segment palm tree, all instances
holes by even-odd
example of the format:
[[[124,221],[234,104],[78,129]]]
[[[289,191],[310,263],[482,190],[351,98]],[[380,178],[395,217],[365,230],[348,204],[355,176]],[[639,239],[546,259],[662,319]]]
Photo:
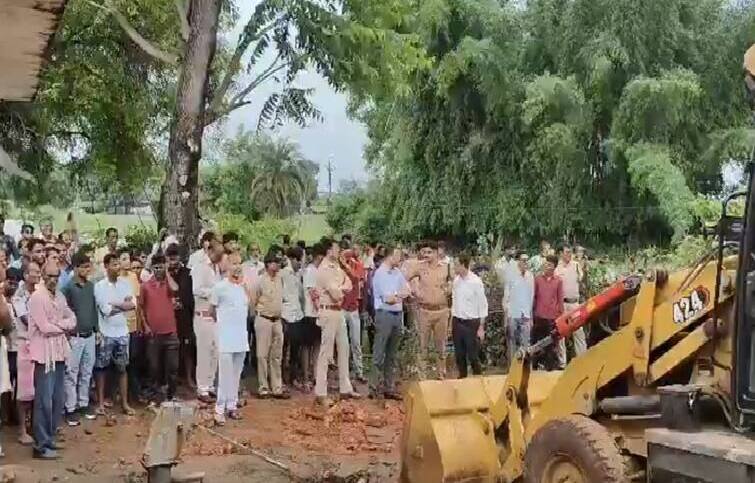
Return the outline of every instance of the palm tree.
[[[280,217],[290,216],[298,211],[306,199],[312,196],[316,188],[313,183],[314,175],[317,171],[317,165],[302,157],[296,145],[288,140],[274,139],[268,136],[261,135],[256,138],[254,155],[257,172],[250,186],[250,195],[261,212]]]

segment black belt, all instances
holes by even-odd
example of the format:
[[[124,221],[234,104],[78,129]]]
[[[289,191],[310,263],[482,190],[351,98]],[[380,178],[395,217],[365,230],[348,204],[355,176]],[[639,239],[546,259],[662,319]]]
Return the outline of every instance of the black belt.
[[[263,318],[272,322],[279,322],[281,319],[281,317],[272,317],[261,314],[256,314],[259,316]]]
[[[90,331],[86,332],[78,332],[73,334],[73,336],[80,338],[88,338],[94,334],[94,331]]]
[[[565,303],[574,304],[572,303],[576,303],[580,300],[577,298],[564,298],[563,301]]]
[[[453,317],[454,320],[460,323],[470,323],[479,322],[481,318],[465,319],[457,317]]]

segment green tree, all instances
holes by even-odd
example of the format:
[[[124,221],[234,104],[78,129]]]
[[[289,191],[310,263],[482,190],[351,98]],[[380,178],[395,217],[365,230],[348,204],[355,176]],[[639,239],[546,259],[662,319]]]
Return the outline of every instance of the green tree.
[[[34,181],[11,182],[12,194],[17,201],[28,204],[46,203],[52,199],[62,202],[71,199],[58,196],[58,191],[81,192],[86,196],[93,183],[99,197],[142,195],[162,172],[160,141],[168,126],[171,93],[169,88],[175,76],[175,69],[154,61],[132,42],[124,31],[114,26],[109,16],[85,0],[73,0],[68,3],[57,33],[50,43],[49,61],[42,74],[35,102],[27,104],[4,104],[0,109],[0,143],[17,158],[21,167],[33,175]],[[143,10],[149,12],[150,23],[135,17],[134,24],[162,43],[167,42],[178,29],[170,3],[147,0],[128,2],[128,12]],[[52,189],[47,179],[55,172],[58,190]]]
[[[311,201],[316,195],[316,176],[319,168],[317,164],[301,157],[296,145],[284,140],[274,140],[268,137],[260,137],[256,144],[257,152],[257,173],[252,181],[250,188],[250,195],[262,212],[271,214],[279,218],[289,216],[300,211],[306,201]]]
[[[252,102],[260,85],[272,79],[279,82],[281,88],[267,99],[262,110],[261,123],[277,125],[285,118],[292,118],[301,123],[320,114],[309,100],[310,91],[295,84],[298,72],[310,67],[322,74],[336,87],[351,86],[356,93],[382,88],[388,81],[408,73],[419,57],[413,48],[413,37],[400,33],[405,16],[411,12],[411,2],[392,0],[378,3],[366,1],[324,2],[305,0],[261,0],[245,24],[235,45],[218,44],[218,34],[224,30],[222,8],[229,8],[231,18],[235,12],[233,4],[222,0],[175,0],[171,6],[177,15],[168,17],[162,7],[170,3],[142,0],[150,4],[144,6],[125,0],[80,0],[98,11],[107,12],[137,46],[154,61],[175,69],[176,81],[169,87],[175,96],[170,117],[167,170],[160,203],[161,221],[184,241],[192,244],[198,231],[198,177],[204,130],[236,109]],[[149,33],[155,33],[167,19],[179,29],[172,39],[157,42]],[[273,62],[265,62],[263,53],[274,52]],[[142,30],[137,23],[144,23],[149,28]]]
[[[273,138],[263,134],[240,130],[236,137],[225,142],[221,148],[220,159],[204,171],[202,184],[203,198],[206,209],[227,213],[234,213],[242,215],[250,221],[256,220],[265,215],[281,218],[297,213],[305,202],[313,200],[316,196],[316,177],[319,168],[317,164],[302,157],[296,145],[286,140]]]
[[[615,243],[680,240],[696,219],[696,193],[713,196],[721,190],[720,165],[731,156],[741,160],[753,136],[747,125],[748,112],[741,90],[741,57],[754,38],[755,12],[751,2],[736,5],[716,0],[671,0],[663,3],[644,0],[532,0],[520,6],[494,1],[435,0],[423,3],[408,28],[418,33],[432,61],[417,68],[408,89],[401,85],[390,92],[377,92],[353,108],[368,126],[367,160],[382,182],[382,192],[359,208],[379,207],[398,237],[411,239],[435,235],[472,238],[490,233],[528,242],[541,238],[576,238],[592,242]]]

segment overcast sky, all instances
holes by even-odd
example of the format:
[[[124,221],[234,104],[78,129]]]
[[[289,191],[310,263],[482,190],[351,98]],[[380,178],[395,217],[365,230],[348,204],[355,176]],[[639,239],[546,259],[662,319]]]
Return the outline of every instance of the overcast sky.
[[[316,89],[312,99],[314,103],[322,113],[324,119],[320,122],[312,122],[310,126],[302,128],[290,123],[275,131],[274,136],[283,136],[298,143],[304,156],[320,165],[319,188],[322,192],[327,190],[327,159],[332,156],[334,169],[333,180],[334,192],[338,187],[338,181],[342,179],[354,179],[362,181],[366,179],[363,157],[363,148],[366,142],[366,130],[363,125],[349,118],[346,112],[347,100],[345,94],[335,92],[322,77],[312,71],[300,75],[297,83],[298,87],[308,87]],[[227,136],[234,136],[241,124],[251,130],[256,129],[260,109],[270,94],[279,89],[273,80],[257,89],[253,98],[255,102],[232,113],[224,128]],[[246,23],[258,1],[250,2],[239,2],[240,16],[240,23]],[[231,43],[235,45],[239,32],[233,32]],[[263,58],[261,69],[266,65]],[[266,60],[269,64],[272,57]]]

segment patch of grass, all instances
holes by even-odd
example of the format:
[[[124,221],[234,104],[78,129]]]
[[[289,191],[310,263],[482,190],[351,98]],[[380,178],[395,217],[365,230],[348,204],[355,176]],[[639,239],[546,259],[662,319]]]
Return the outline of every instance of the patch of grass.
[[[155,228],[157,223],[152,215],[115,215],[103,213],[91,214],[79,210],[74,212],[75,219],[80,233],[85,234],[98,233],[111,226],[116,228],[122,233],[126,233],[128,227],[134,225]],[[310,244],[315,242],[332,231],[325,220],[325,214],[312,213],[291,217],[297,229],[293,237],[296,241],[300,239]],[[41,220],[49,217],[53,220],[55,232],[59,232],[65,227],[68,211],[45,206],[30,212],[22,212],[18,210],[9,210],[8,219],[16,219],[24,221],[31,221],[37,228]]]
[[[115,215],[104,213],[90,214],[80,210],[74,210],[74,216],[79,232],[83,234],[95,233],[112,226],[118,229],[120,233],[125,233],[127,228],[132,225],[142,225],[155,228],[156,224],[154,217],[150,215]],[[6,218],[20,220],[33,223],[37,228],[41,221],[48,218],[52,218],[56,234],[66,226],[66,220],[69,210],[65,210],[57,209],[47,206],[43,206],[32,211],[11,210]]]
[[[76,217],[81,232],[93,232],[113,226],[125,233],[127,227],[133,225],[143,225],[151,227],[157,226],[154,218],[150,216],[138,215],[81,214]],[[309,214],[305,215],[297,215],[291,219],[298,229],[293,238],[305,240],[308,244],[318,241],[321,237],[330,233],[330,229],[325,220],[325,216],[320,214]],[[66,213],[61,213],[59,217],[54,218],[56,227],[64,225]]]
[[[322,237],[331,233],[331,229],[330,228],[325,220],[325,214],[311,214],[299,215],[292,218],[297,228],[297,232],[295,233],[293,238],[297,240],[303,240],[308,244],[316,242]]]

